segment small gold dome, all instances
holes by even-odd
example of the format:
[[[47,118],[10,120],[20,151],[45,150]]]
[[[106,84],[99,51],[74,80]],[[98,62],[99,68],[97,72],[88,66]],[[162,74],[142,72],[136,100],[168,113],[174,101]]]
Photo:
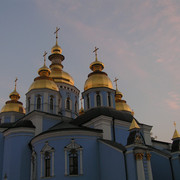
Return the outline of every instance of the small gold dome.
[[[123,111],[127,111],[131,113],[133,116],[134,114],[134,113],[126,102],[125,100],[122,100],[123,94],[119,91],[117,87],[116,86],[115,100],[115,104],[116,110]]]
[[[106,73],[102,72],[94,72],[90,74],[89,74],[88,78],[85,83],[84,88],[84,90],[87,90],[91,88],[104,87],[110,88],[111,89],[113,88],[111,80],[109,78]]]
[[[25,110],[22,103],[18,101],[17,102],[11,101],[7,101],[3,108],[1,109],[1,113],[4,112],[17,112],[25,114]]]
[[[41,76],[49,76],[51,72],[51,71],[45,64],[38,70],[38,74]]]
[[[20,99],[20,95],[19,94],[16,90],[16,82],[15,84],[15,88],[13,92],[11,94],[10,92],[9,98],[12,99],[6,102],[6,103],[1,110],[1,114],[3,112],[15,112],[24,113],[25,115],[25,110],[22,103],[18,101]]]
[[[16,90],[16,87],[12,93],[10,93],[9,98],[12,100],[19,100],[20,99],[20,95],[19,94]]]
[[[96,71],[102,71],[104,68],[104,64],[101,62],[97,60],[95,61],[90,64],[90,68],[93,72]]]
[[[108,88],[113,89],[112,83],[110,79],[106,73],[102,71],[104,68],[104,64],[102,62],[98,61],[97,54],[97,50],[100,49],[95,47],[95,50],[92,52],[95,52],[95,61],[90,64],[90,68],[93,72],[88,75],[88,79],[86,81],[84,86],[84,90],[87,90],[91,88],[104,87]]]
[[[116,110],[123,111],[127,111],[132,113],[132,111],[128,104],[127,104],[125,100],[121,100],[117,102],[115,102]]]
[[[51,52],[53,54],[61,54],[62,52],[62,50],[60,46],[56,43],[55,46],[52,47]]]
[[[53,90],[58,91],[59,89],[54,81],[50,79],[35,79],[35,80],[31,85],[28,91],[28,92],[34,89],[41,89],[45,88]]]
[[[54,82],[52,78],[49,77],[49,76],[51,72],[49,68],[45,65],[45,64],[44,62],[44,66],[39,69],[38,72],[38,73],[40,76],[35,78],[33,83],[31,85],[28,91],[28,92],[34,89],[43,89],[45,88],[53,90],[58,91],[59,89],[55,82]]]
[[[56,26],[56,31],[53,33],[56,34],[56,42],[55,46],[52,47],[51,52],[53,54],[61,54],[62,53],[62,49],[61,48],[58,44],[58,31],[61,29],[57,27]]]

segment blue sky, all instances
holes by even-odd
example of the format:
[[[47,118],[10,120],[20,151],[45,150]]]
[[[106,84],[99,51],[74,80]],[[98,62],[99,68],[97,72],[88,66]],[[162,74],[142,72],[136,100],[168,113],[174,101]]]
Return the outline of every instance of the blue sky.
[[[99,47],[98,59],[105,64],[105,71],[113,81],[116,76],[119,79],[118,84],[118,88],[125,95],[123,97],[134,111],[135,115],[139,122],[148,124],[153,126],[153,136],[157,136],[159,140],[169,141],[170,142],[174,131],[173,122],[176,121],[178,130],[180,131],[180,50],[180,0],[164,0],[160,1],[146,0],[93,0],[89,1],[79,0],[19,0],[13,1],[8,0],[0,2],[0,57],[1,61],[0,72],[1,91],[0,92],[0,105],[1,109],[14,87],[14,81],[17,76],[18,80],[17,90],[21,95],[21,100],[25,105],[25,95],[34,78],[37,76],[37,70],[43,65],[43,54],[45,50],[50,54],[51,49],[55,42],[55,38],[54,33],[56,26],[60,27],[59,37],[59,43],[62,48],[65,59],[63,63],[65,71],[71,74],[74,79],[76,87],[82,92],[85,80],[90,72],[89,65],[94,59],[93,51],[95,46]],[[48,60],[47,65],[51,64]]]

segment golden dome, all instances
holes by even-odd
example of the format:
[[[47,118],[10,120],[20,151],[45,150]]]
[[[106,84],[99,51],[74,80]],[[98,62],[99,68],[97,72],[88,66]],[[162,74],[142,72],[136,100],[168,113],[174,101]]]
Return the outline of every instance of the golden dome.
[[[45,88],[53,90],[58,91],[59,89],[56,84],[52,79],[40,79],[42,78],[38,79],[35,78],[34,82],[32,83],[28,91],[28,92],[34,89],[41,89]]]
[[[56,34],[56,42],[55,46],[52,47],[51,52],[53,54],[61,54],[62,53],[62,49],[61,48],[58,44],[58,31],[61,29],[57,27],[56,26],[56,31],[53,33]]]
[[[12,93],[10,93],[9,98],[13,100],[19,100],[20,99],[20,95],[19,94],[16,90],[16,87]]]
[[[1,113],[4,112],[15,112],[24,113],[25,115],[25,110],[22,103],[18,101],[14,102],[15,101],[7,101],[3,108],[1,109]]]
[[[125,100],[122,100],[123,94],[119,91],[117,87],[116,86],[115,100],[115,104],[116,110],[123,111],[127,111],[131,113],[133,116],[134,114],[134,113],[126,102]]]
[[[50,69],[46,66],[45,61],[44,59],[44,65],[38,70],[38,74],[41,76],[35,78],[33,83],[31,85],[28,91],[28,92],[34,89],[43,89],[45,88],[53,90],[58,91],[59,89],[55,82],[54,82],[52,78],[49,77],[50,73],[51,73]]]
[[[84,90],[87,90],[91,88],[103,87],[107,87],[108,88],[113,89],[112,83],[110,79],[106,73],[101,71],[104,69],[104,64],[102,62],[98,61],[97,56],[97,52],[98,48],[95,47],[95,50],[92,52],[95,52],[95,61],[90,64],[90,68],[93,72],[88,75],[88,79],[86,81],[84,86]]]
[[[73,86],[74,85],[74,81],[73,79],[67,72],[63,71],[61,66],[57,64],[56,65],[52,65],[50,66],[51,68],[51,73],[49,77],[50,77],[55,81],[53,82],[57,82],[58,84],[58,82],[65,83],[69,84]]]
[[[113,88],[111,80],[109,78],[106,73],[102,72],[94,72],[90,74],[89,74],[88,78],[85,83],[84,88],[84,90],[87,90],[91,88],[104,87],[110,88],[111,89]]]
[[[61,64],[64,59],[64,56],[60,53],[62,53],[62,49],[61,48],[58,44],[58,33],[59,29],[60,28],[56,27],[56,31],[53,33],[56,34],[56,43],[51,50],[51,54],[52,53],[49,57],[49,60],[52,62],[50,66],[51,72],[50,76],[48,77],[50,77],[55,81],[53,82],[60,83],[65,83],[73,86],[74,85],[74,81],[72,77],[66,72],[61,69],[63,69],[63,65]]]
[[[20,99],[20,95],[19,94],[16,90],[16,84],[17,78],[15,81],[15,87],[13,92],[11,94],[10,92],[9,98],[12,100],[7,101],[3,108],[1,109],[1,113],[4,112],[15,112],[24,113],[25,115],[25,110],[22,103],[18,101]]]
[[[45,64],[38,70],[38,74],[41,76],[49,76],[51,72],[51,71]]]
[[[104,64],[101,62],[97,60],[93,62],[90,64],[90,69],[93,71],[102,71],[104,68]]]
[[[125,100],[121,100],[117,102],[115,102],[116,110],[125,111],[127,111],[132,113],[132,111],[128,104],[127,104]]]
[[[62,53],[62,49],[61,48],[58,44],[57,41],[55,45],[55,46],[52,47],[51,52],[53,54],[61,54]]]

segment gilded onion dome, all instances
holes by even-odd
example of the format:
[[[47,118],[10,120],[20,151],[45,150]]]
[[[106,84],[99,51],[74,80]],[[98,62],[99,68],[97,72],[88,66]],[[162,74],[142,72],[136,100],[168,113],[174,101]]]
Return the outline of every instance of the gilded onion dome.
[[[122,111],[126,111],[132,113],[130,114],[134,115],[134,113],[126,102],[125,100],[122,100],[123,94],[118,90],[117,85],[117,80],[119,79],[115,79],[114,82],[116,82],[116,87],[115,98],[115,102],[116,110]]]
[[[6,102],[4,106],[1,110],[1,114],[3,112],[16,112],[25,114],[25,110],[23,106],[23,103],[17,100],[21,99],[20,98],[20,95],[19,94],[16,90],[16,84],[17,78],[15,81],[15,87],[13,92],[12,93],[11,92],[9,96],[10,100]]]
[[[63,65],[61,64],[62,62],[65,58],[62,54],[62,50],[60,46],[58,44],[58,34],[59,28],[56,28],[55,35],[56,33],[56,42],[55,46],[52,47],[51,52],[52,54],[48,57],[51,62],[52,62],[50,66],[51,72],[50,77],[57,83],[64,83],[69,84],[73,86],[74,85],[74,81],[72,77],[66,72],[61,69],[63,69]]]
[[[97,52],[98,48],[95,47],[95,50],[92,52],[95,52],[95,61],[90,64],[90,68],[93,72],[88,75],[88,79],[86,81],[84,86],[84,90],[87,90],[91,88],[103,87],[107,87],[108,88],[113,89],[112,83],[110,79],[106,73],[102,71],[104,68],[104,64],[102,62],[98,61],[97,56]]]
[[[49,77],[51,72],[49,68],[48,68],[45,63],[46,59],[45,61],[45,55],[47,54],[45,51],[44,60],[44,64],[38,71],[39,76],[35,78],[33,83],[31,85],[28,91],[28,92],[34,89],[41,89],[45,88],[53,90],[58,91],[59,89],[56,84],[51,77]]]

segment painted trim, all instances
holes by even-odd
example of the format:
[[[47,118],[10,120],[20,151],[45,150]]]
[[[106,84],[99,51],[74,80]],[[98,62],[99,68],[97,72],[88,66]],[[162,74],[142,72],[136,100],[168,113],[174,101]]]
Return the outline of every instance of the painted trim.
[[[7,130],[4,132],[4,136],[7,136],[13,133],[35,133],[35,129],[33,128],[20,127],[18,128],[11,128]]]
[[[42,134],[38,136],[33,139],[32,138],[31,144],[33,144],[37,142],[38,141],[48,138],[59,136],[67,136],[72,135],[70,136],[74,135],[87,136],[94,136],[102,138],[102,134],[100,133],[88,131],[78,130],[80,131],[73,131],[69,130],[71,131],[67,130],[69,131],[63,131],[51,132],[44,134]]]

